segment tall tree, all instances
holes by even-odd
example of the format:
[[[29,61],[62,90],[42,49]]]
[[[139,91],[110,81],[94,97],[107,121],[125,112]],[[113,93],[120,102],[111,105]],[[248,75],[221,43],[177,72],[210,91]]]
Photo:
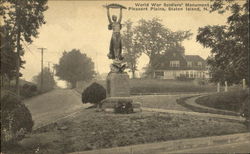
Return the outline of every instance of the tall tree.
[[[140,56],[141,56],[141,52],[139,52],[135,43],[134,36],[135,38],[134,32],[132,28],[132,24],[134,24],[129,20],[124,23],[124,25],[125,29],[122,34],[123,48],[124,53],[125,61],[126,62],[129,69],[132,73],[132,78],[135,78],[135,72],[137,69],[137,61]]]
[[[19,81],[19,77],[20,75],[19,70],[22,64],[21,57],[19,57],[23,55],[22,51],[22,46],[20,41],[24,41],[28,43],[32,43],[32,41],[33,37],[37,37],[38,35],[38,28],[43,24],[45,24],[43,12],[47,10],[47,0],[1,0],[0,3],[1,9],[0,14],[2,17],[3,21],[3,25],[1,26],[1,30],[3,30],[1,36],[8,37],[9,42],[8,46],[12,46],[9,50],[4,52],[15,52],[10,50],[12,50],[16,49],[15,60],[16,58],[16,66],[15,70],[16,74],[16,85],[18,88]],[[8,69],[12,69],[12,67],[8,67]],[[17,93],[19,93],[19,90],[17,90]],[[2,47],[1,45],[1,49],[2,51]]]
[[[212,81],[223,81],[227,80],[231,83],[239,83],[244,77],[249,83],[249,26],[249,1],[247,0],[244,4],[240,4],[236,1],[229,0],[225,1],[219,0],[220,1],[215,1],[211,8],[211,12],[218,11],[218,13],[223,13],[227,11],[231,12],[230,16],[227,19],[226,25],[218,26],[219,25],[213,26],[209,25],[198,29],[197,41],[207,48],[211,49],[212,56],[210,58],[208,62],[211,67]]]
[[[154,61],[158,61],[157,60],[156,56],[164,54],[164,53],[177,48],[182,49],[183,49],[178,52],[184,53],[184,49],[182,45],[182,41],[189,38],[192,34],[188,31],[180,31],[174,32],[164,26],[159,18],[154,18],[151,20],[146,20],[142,19],[138,22],[138,26],[135,27],[135,41],[137,48],[140,52],[145,53],[149,58],[149,66],[150,70],[154,70],[155,69],[154,65]]]
[[[95,74],[94,69],[94,64],[91,58],[87,57],[87,55],[80,52],[80,50],[74,49],[68,52],[65,51],[60,59],[59,64],[55,66],[56,70],[56,74],[59,78],[68,82],[71,83],[73,89],[74,87],[75,89],[77,81],[85,81],[89,80],[93,78]]]
[[[44,81],[42,86],[41,85],[41,74],[42,76],[41,72],[36,76],[33,77],[33,81],[37,84],[39,90],[44,92],[47,91],[51,90],[55,87],[56,83],[54,79],[53,73],[51,72],[50,71],[48,67],[44,67],[46,68],[43,68],[43,81]],[[41,86],[42,88],[41,90]]]

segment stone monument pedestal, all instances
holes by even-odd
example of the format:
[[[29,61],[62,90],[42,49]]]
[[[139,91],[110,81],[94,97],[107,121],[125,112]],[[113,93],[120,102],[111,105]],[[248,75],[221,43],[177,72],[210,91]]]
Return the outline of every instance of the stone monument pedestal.
[[[106,79],[107,85],[107,97],[129,97],[130,95],[130,94],[129,77],[127,73],[109,73],[108,77],[107,75],[107,81]]]
[[[101,102],[101,109],[106,112],[122,113],[126,113],[141,112],[141,104],[138,102],[134,102],[131,97],[130,99],[130,94],[129,77],[127,73],[109,73],[109,75],[107,77],[107,98]]]

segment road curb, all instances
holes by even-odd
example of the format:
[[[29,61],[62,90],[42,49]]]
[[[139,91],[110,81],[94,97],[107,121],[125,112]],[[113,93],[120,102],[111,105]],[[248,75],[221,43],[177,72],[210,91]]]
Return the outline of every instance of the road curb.
[[[230,144],[235,143],[239,143],[250,142],[250,133],[242,133],[238,134],[235,134],[219,136],[203,137],[199,138],[185,139],[176,140],[163,142],[146,144],[134,145],[129,146],[112,148],[96,150],[89,151],[75,152],[71,154],[131,154],[135,153],[135,154],[139,153],[146,154],[158,153],[167,152],[173,152],[179,150],[183,150],[188,149],[205,147],[212,146]]]

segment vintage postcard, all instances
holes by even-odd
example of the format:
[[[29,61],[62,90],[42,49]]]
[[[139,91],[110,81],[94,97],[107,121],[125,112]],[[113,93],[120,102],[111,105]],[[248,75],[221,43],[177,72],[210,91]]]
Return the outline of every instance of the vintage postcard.
[[[97,154],[202,153],[250,153],[250,133],[249,62],[249,0],[136,0],[0,0],[1,34],[1,153],[38,153],[55,154],[66,153]]]

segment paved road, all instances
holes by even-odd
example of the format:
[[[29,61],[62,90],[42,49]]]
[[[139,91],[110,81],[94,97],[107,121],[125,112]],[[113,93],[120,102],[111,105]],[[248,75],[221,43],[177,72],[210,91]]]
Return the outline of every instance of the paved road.
[[[38,128],[48,123],[56,121],[58,119],[71,115],[76,112],[79,112],[80,110],[90,106],[90,104],[82,104],[81,99],[81,98],[78,93],[73,90],[69,89],[56,89],[52,91],[32,98],[24,101],[24,102],[31,112],[34,123],[35,121],[34,129]]]
[[[192,112],[174,110],[158,109],[154,108],[150,108],[142,107],[143,112],[144,111],[157,112],[168,113],[181,114],[185,114],[197,116],[202,116],[216,118],[221,118],[228,119],[232,120],[245,121],[245,118],[240,116],[236,116],[224,115],[216,114],[208,113]]]
[[[250,151],[250,142],[245,142],[243,143],[237,143],[221,145],[214,146],[210,146],[201,148],[193,149],[183,150],[171,152],[172,153],[249,153]],[[160,154],[164,154],[165,152],[164,153],[160,153]]]

